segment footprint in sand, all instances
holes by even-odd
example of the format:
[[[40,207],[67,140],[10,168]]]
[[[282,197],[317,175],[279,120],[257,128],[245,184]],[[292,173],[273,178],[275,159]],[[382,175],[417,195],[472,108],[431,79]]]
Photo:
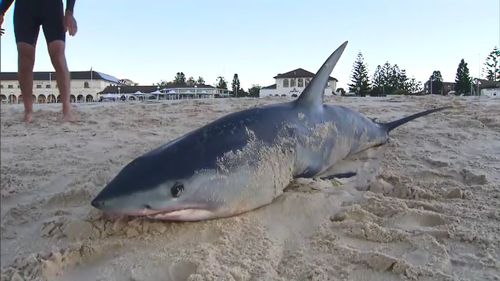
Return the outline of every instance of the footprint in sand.
[[[449,166],[449,162],[447,160],[434,158],[430,157],[423,158],[431,168],[440,168],[447,167]]]
[[[460,171],[460,175],[462,176],[462,180],[465,184],[470,185],[483,185],[488,183],[488,182],[485,175],[481,174],[476,174],[473,172],[467,169],[462,169],[464,170]]]
[[[86,187],[85,188],[73,189],[68,190],[63,192],[60,192],[55,194],[47,200],[46,206],[54,208],[73,207],[78,207],[85,204],[91,200],[92,196],[88,190],[90,188]]]
[[[432,212],[424,211],[416,211],[412,210],[398,216],[392,220],[391,225],[400,228],[407,230],[419,230],[423,228],[431,227],[435,227],[447,224],[447,221],[437,214]]]
[[[198,265],[192,262],[188,261],[180,261],[173,264],[169,267],[169,274],[170,280],[187,280],[190,275],[195,273],[198,267]]]

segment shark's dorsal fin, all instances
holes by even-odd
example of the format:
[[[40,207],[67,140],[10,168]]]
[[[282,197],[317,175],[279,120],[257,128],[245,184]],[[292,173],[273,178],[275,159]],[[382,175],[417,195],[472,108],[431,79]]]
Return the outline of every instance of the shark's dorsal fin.
[[[302,106],[313,107],[322,105],[323,103],[324,90],[325,90],[330,75],[336,64],[340,58],[348,42],[346,41],[332,53],[322,66],[308,85],[296,101],[296,102]]]

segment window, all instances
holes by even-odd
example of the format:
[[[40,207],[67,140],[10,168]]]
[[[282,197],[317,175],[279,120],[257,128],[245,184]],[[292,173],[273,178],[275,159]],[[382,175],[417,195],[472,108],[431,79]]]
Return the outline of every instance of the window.
[[[51,86],[52,85],[48,84],[47,83],[46,88],[51,88]]]
[[[37,86],[36,84],[36,88],[42,88],[42,85],[38,84]]]
[[[303,78],[298,78],[298,87],[304,87]]]
[[[85,81],[84,84],[84,88],[91,88],[89,86],[89,82]]]
[[[290,87],[295,87],[296,86],[296,82],[295,79],[290,79]]]
[[[3,89],[4,88],[3,85],[0,85],[0,88]]]
[[[310,83],[311,79],[310,78],[306,78],[305,81],[305,86],[306,86]]]
[[[8,85],[8,88],[11,89],[13,88],[13,85]]]
[[[288,79],[284,79],[283,82],[283,87],[285,88],[289,87],[289,83]]]

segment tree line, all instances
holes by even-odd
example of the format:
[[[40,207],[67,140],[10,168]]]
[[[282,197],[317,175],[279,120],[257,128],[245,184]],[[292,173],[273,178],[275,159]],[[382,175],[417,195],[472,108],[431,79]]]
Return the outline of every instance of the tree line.
[[[382,96],[394,94],[415,94],[422,91],[422,86],[420,81],[418,81],[414,78],[409,78],[405,69],[400,68],[397,64],[392,64],[387,62],[383,65],[378,65],[373,75],[371,81],[370,79],[363,55],[359,52],[353,66],[353,70],[351,76],[351,82],[349,85],[349,91],[354,93],[358,96],[364,96],[368,95],[375,96]]]
[[[443,79],[440,71],[435,69],[426,84],[429,90],[424,93],[421,82],[407,76],[406,70],[401,68],[396,64],[392,64],[387,62],[383,65],[378,65],[370,80],[367,66],[360,51],[353,65],[353,69],[351,75],[351,83],[348,84],[349,90],[357,96],[364,96],[368,95],[375,96],[381,96],[399,94],[397,95],[434,94],[443,94]],[[470,75],[467,63],[462,59],[458,66],[456,74],[454,89],[456,95],[473,95],[473,80]],[[499,63],[500,53],[496,46],[487,57],[484,66],[483,72],[485,80],[494,81],[500,81],[500,65]],[[344,90],[340,88],[338,91],[344,95]]]
[[[360,51],[353,65],[353,69],[351,75],[351,83],[348,84],[350,93],[351,92],[358,96],[381,96],[398,94],[399,95],[436,94],[443,94],[443,80],[440,70],[433,71],[426,83],[427,87],[427,91],[423,92],[422,82],[408,76],[406,70],[388,62],[377,66],[371,78],[368,73],[368,68]],[[222,76],[218,76],[213,85],[220,89],[228,90],[231,97],[259,97],[260,86],[255,84],[250,88],[246,90],[242,89],[238,74],[234,73],[230,89],[228,87],[228,81]],[[454,89],[456,95],[472,95],[473,81],[470,75],[467,63],[462,59],[459,64],[457,70]],[[483,73],[485,79],[491,81],[500,81],[500,51],[496,46],[487,57],[484,64]],[[199,76],[196,80],[193,76],[188,77],[182,72],[177,72],[174,78],[168,82],[163,80],[156,84],[161,87],[189,86],[202,85],[206,83],[203,77]],[[345,90],[340,88],[336,91],[345,94]]]
[[[177,72],[173,80],[167,81],[163,80],[155,84],[161,87],[191,86],[192,87],[200,85],[205,85],[205,81],[203,77],[199,76],[196,80],[191,76],[186,79],[186,75],[182,72]],[[235,73],[232,80],[231,85],[231,89],[229,92],[230,96],[235,97],[259,97],[260,86],[255,84],[250,88],[246,91],[241,88],[241,84],[237,73]],[[213,85],[217,88],[221,89],[228,90],[228,83],[226,79],[222,76],[218,76],[215,83]]]

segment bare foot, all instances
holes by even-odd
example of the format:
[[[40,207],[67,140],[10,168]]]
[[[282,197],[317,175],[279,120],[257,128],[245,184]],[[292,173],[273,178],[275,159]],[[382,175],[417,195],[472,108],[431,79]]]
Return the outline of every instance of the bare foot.
[[[23,121],[27,123],[31,123],[33,120],[32,113],[27,113],[25,112],[24,116]]]
[[[63,113],[63,122],[71,122],[71,123],[79,121],[79,119],[70,112],[66,113]]]

